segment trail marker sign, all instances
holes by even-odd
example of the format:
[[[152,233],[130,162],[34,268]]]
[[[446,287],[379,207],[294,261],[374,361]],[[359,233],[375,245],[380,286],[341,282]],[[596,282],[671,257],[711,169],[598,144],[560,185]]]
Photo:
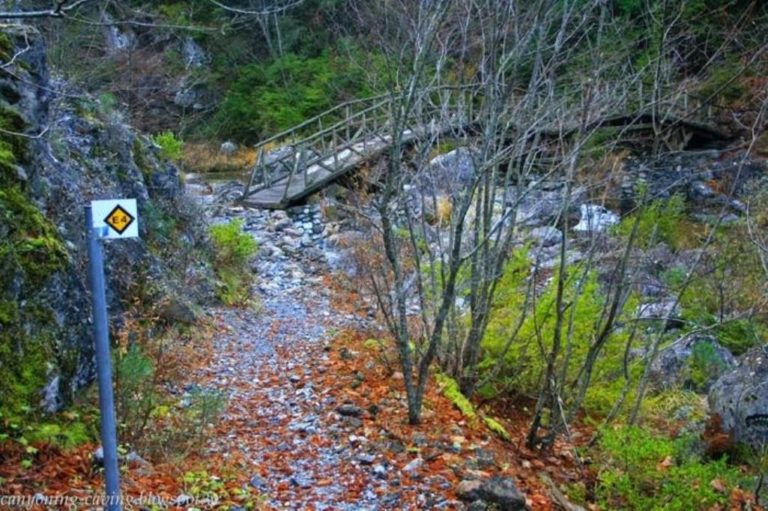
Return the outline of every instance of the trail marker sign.
[[[89,278],[92,296],[94,336],[98,382],[102,448],[104,455],[105,485],[106,494],[105,511],[121,511],[120,479],[117,450],[116,422],[112,381],[111,359],[103,255],[103,239],[116,239],[135,238],[139,236],[137,203],[135,199],[93,200],[89,206],[85,206],[85,221],[89,266]]]
[[[118,199],[114,200],[99,200],[91,202],[93,222],[92,227],[98,231],[100,239],[117,239],[134,238],[139,237],[137,204],[135,199]]]

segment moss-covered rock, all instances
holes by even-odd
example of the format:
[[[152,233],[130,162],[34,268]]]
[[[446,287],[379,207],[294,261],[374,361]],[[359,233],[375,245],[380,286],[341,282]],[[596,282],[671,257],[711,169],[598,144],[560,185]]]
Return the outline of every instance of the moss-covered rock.
[[[68,258],[68,253],[59,235],[51,224],[17,186],[7,189],[0,189],[0,221],[4,225],[3,230],[5,235],[0,243],[0,259],[5,261],[4,265],[18,266],[23,272],[25,280],[32,286],[39,286],[53,273],[62,269]]]
[[[438,383],[442,388],[443,393],[463,415],[470,419],[475,419],[477,415],[471,402],[462,394],[456,381],[448,376],[439,374],[436,377]]]

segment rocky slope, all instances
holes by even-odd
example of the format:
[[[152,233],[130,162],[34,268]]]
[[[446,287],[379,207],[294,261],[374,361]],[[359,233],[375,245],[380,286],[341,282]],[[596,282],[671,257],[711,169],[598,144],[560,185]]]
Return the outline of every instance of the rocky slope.
[[[0,254],[0,373],[1,429],[39,406],[50,412],[56,410],[92,379],[94,371],[86,274],[84,207],[92,199],[135,197],[139,204],[142,239],[107,244],[108,297],[113,329],[120,326],[120,313],[131,303],[154,308],[157,315],[172,321],[194,319],[193,302],[202,295],[210,276],[204,260],[205,241],[197,213],[183,201],[178,170],[161,158],[157,147],[126,124],[116,112],[49,75],[43,41],[36,29],[21,25],[0,25]]]

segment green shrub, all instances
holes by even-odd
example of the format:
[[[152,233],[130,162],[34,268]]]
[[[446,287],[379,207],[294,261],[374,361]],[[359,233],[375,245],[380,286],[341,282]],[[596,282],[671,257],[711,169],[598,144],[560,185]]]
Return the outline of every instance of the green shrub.
[[[233,220],[229,223],[212,226],[209,230],[214,249],[215,270],[220,282],[218,293],[219,299],[227,305],[243,304],[248,301],[253,277],[248,266],[251,257],[257,252],[258,245],[251,235],[242,232],[242,220]]]
[[[632,231],[635,223],[637,221],[636,245],[642,248],[649,248],[659,242],[664,242],[674,249],[679,248],[684,238],[681,234],[681,224],[685,211],[685,198],[681,195],[677,194],[668,199],[658,199],[643,207],[639,211],[624,218],[616,229],[617,233],[627,238]]]
[[[180,160],[182,156],[183,146],[183,141],[177,138],[175,134],[170,131],[165,131],[152,136],[153,142],[160,147],[160,152],[163,157],[171,161],[175,162]]]
[[[217,262],[231,266],[244,266],[256,252],[258,247],[256,241],[248,234],[242,232],[243,223],[242,220],[233,220],[227,223],[215,225],[210,228],[210,235],[215,247],[216,251],[215,255]]]
[[[44,443],[66,448],[76,447],[97,438],[95,421],[90,424],[77,420],[58,423],[48,423],[33,424],[24,436],[30,443]],[[73,412],[68,412],[71,416]]]
[[[154,365],[151,359],[143,353],[138,344],[132,344],[125,352],[117,357],[115,365],[115,396],[116,414],[121,440],[132,445],[142,439],[149,422],[152,411],[161,398],[156,391],[154,379],[155,371]]]
[[[535,300],[526,301],[525,297],[529,272],[527,260],[513,257],[507,265],[499,284],[487,330],[483,340],[484,358],[480,366],[480,370],[495,367],[500,357],[504,357],[503,364],[506,369],[501,375],[501,386],[512,387],[523,393],[536,393],[545,367],[542,351],[549,352],[555,334],[556,320],[557,274],[553,277],[544,290],[539,292]],[[592,341],[596,336],[600,315],[606,303],[594,271],[586,274],[576,266],[568,270],[564,293],[565,303],[570,303],[560,335],[562,351],[556,365],[565,370],[566,378],[570,381],[576,378]],[[609,339],[595,368],[593,379],[600,381],[613,380],[620,371],[620,366],[626,334],[618,332]],[[519,330],[505,352],[510,337],[520,322]]]
[[[327,53],[314,57],[304,57],[289,53],[279,59],[265,65],[260,63],[252,64],[242,67],[236,80],[225,96],[214,123],[221,135],[245,142],[254,141],[296,125],[344,100],[368,95],[362,73],[345,59],[338,59]]]
[[[731,351],[736,356],[744,354],[750,348],[765,343],[768,338],[768,333],[764,324],[761,324],[754,320],[742,319],[723,322],[714,330],[714,334],[722,345]]]
[[[124,353],[118,353],[115,365],[116,386],[115,399],[118,430],[121,442],[132,446],[151,456],[183,456],[185,452],[200,445],[206,432],[217,420],[225,405],[225,396],[217,392],[194,387],[185,396],[180,404],[174,396],[165,392],[156,375],[155,363],[138,344],[134,342]]]
[[[725,363],[719,356],[713,344],[706,342],[699,342],[694,345],[687,369],[688,373],[688,379],[694,390],[704,391],[707,382],[723,372],[726,367]]]
[[[721,62],[716,65],[712,66],[708,78],[702,83],[698,92],[701,97],[705,99],[712,97],[715,103],[719,104],[737,101],[747,93],[748,89],[739,80],[733,78],[743,72],[741,63],[734,57],[731,57],[724,62]]]
[[[638,427],[622,427],[614,429],[607,428],[602,431],[602,438],[595,454],[600,468],[597,485],[595,489],[596,500],[602,509],[652,510],[686,511],[696,509],[710,509],[727,505],[729,500],[729,490],[749,482],[737,467],[729,466],[727,460],[705,461],[696,452],[695,444],[698,440],[692,436],[671,439],[651,433]],[[721,485],[725,487],[725,492],[717,491]]]

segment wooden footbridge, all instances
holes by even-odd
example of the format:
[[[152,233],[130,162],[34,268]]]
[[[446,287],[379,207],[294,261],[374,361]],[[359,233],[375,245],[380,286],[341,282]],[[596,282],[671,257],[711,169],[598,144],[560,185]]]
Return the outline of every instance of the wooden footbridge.
[[[383,154],[393,145],[393,119],[400,117],[400,143],[408,144],[432,137],[458,131],[477,124],[478,104],[482,101],[477,86],[452,87],[447,86],[418,91],[407,114],[403,114],[400,103],[402,96],[396,94],[378,96],[346,102],[257,144],[257,161],[252,170],[240,202],[245,206],[274,209],[282,209],[298,202],[359,167],[366,162]],[[703,115],[701,105],[691,108],[686,97],[682,105],[678,99],[666,106],[662,123],[684,137],[694,133],[711,138],[728,136],[711,124],[711,113]],[[642,120],[650,114],[634,112],[595,120],[590,128],[621,124],[633,127],[637,130],[650,129]],[[547,129],[543,126],[539,134],[547,137]],[[563,135],[562,126],[554,135]]]
[[[384,95],[344,103],[338,106],[257,144],[257,160],[246,186],[241,203],[246,206],[276,209],[287,207],[316,192],[335,180],[388,150],[393,145],[392,120],[398,112],[400,96]],[[399,125],[404,127],[400,142],[407,144],[429,137],[447,133],[469,125],[474,121],[474,87],[440,87],[419,92],[409,112]],[[268,148],[278,148],[269,153]]]

